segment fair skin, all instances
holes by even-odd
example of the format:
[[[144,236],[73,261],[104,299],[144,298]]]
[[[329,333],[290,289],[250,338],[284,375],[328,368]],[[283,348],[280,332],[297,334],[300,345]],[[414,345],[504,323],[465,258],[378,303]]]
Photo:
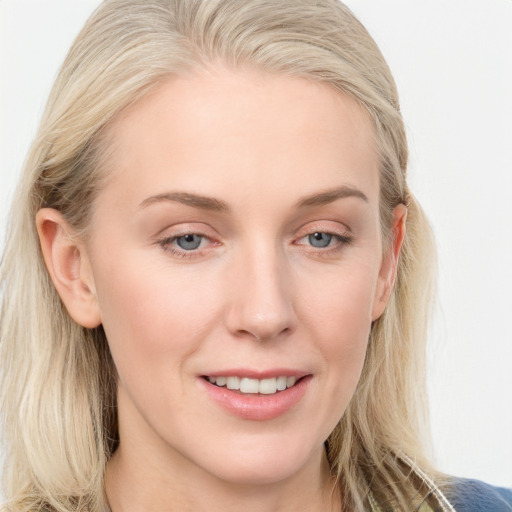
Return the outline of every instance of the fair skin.
[[[379,176],[370,120],[356,103],[328,86],[299,78],[220,68],[169,80],[121,115],[112,127],[114,154],[108,166],[112,173],[95,202],[91,235],[80,241],[58,211],[43,208],[36,216],[44,257],[56,287],[72,318],[88,328],[103,324],[118,373],[120,445],[106,469],[106,491],[113,511],[259,511],[341,510],[340,496],[331,493],[333,486],[323,444],[348,405],[361,374],[371,323],[382,314],[392,288],[405,223],[406,207],[398,206],[393,215],[391,246],[383,248],[379,219]],[[253,379],[259,391],[227,390],[223,377]],[[284,377],[292,377],[286,390],[275,390]]]

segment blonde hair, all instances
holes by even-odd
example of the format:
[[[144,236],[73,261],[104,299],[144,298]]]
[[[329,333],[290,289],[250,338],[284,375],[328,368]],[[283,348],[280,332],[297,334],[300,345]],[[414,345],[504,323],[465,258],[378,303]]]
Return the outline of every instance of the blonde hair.
[[[84,329],[71,320],[51,283],[42,258],[34,218],[41,207],[56,207],[84,236],[90,226],[90,209],[104,176],[102,164],[108,157],[108,127],[120,112],[169,76],[219,61],[234,67],[249,65],[268,72],[294,75],[328,83],[356,100],[372,118],[381,165],[381,215],[383,231],[387,233],[393,208],[400,203],[408,204],[407,231],[400,259],[396,285],[384,315],[373,324],[363,373],[358,388],[345,413],[326,443],[328,457],[348,509],[363,510],[373,500],[394,510],[411,510],[425,498],[429,488],[413,469],[416,465],[432,475],[424,445],[428,437],[425,383],[425,330],[431,301],[433,250],[429,227],[422,210],[406,186],[407,144],[395,84],[383,56],[365,29],[342,3],[332,0],[106,0],[90,18],[72,46],[54,86],[14,199],[1,273],[4,299],[1,315],[1,404],[5,453],[4,488],[9,510],[96,511],[104,509],[103,477],[105,466],[117,443],[115,371],[103,329]]]

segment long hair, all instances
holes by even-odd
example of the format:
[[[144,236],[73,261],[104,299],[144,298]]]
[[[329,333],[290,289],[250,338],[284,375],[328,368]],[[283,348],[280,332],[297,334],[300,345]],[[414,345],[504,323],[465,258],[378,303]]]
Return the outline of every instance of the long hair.
[[[265,72],[299,76],[326,83],[356,100],[372,119],[380,166],[380,217],[386,245],[393,208],[402,202],[408,205],[406,232],[393,294],[383,316],[373,323],[362,377],[347,410],[326,442],[329,463],[349,509],[363,510],[373,500],[394,510],[410,510],[423,500],[428,489],[412,468],[416,466],[432,475],[424,443],[429,439],[425,384],[425,338],[431,300],[433,252],[431,232],[421,208],[406,185],[408,150],[396,88],[387,64],[371,37],[346,6],[333,0],[106,0],[91,16],[73,44],[53,88],[14,199],[0,275],[4,298],[1,314],[1,387],[0,402],[5,450],[4,489],[9,511],[98,511],[104,508],[103,478],[105,467],[118,442],[115,371],[103,328],[89,329],[78,326],[68,315],[53,286],[43,262],[34,220],[36,212],[43,207],[57,208],[77,231],[86,237],[90,224],[92,204],[106,174],[103,163],[109,158],[109,127],[117,115],[167,78],[220,61],[234,67],[253,66]]]

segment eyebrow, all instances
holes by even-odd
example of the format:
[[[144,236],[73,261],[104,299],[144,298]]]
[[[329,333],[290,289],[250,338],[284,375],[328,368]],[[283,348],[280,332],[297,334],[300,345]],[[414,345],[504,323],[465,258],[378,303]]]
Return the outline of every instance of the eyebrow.
[[[356,197],[368,203],[369,201],[367,196],[359,189],[347,186],[343,186],[330,189],[323,192],[303,197],[297,203],[297,207],[301,208],[326,205],[340,199],[351,197]]]
[[[140,203],[140,208],[145,208],[153,204],[167,201],[176,202],[189,206],[205,210],[220,212],[228,212],[230,209],[227,203],[218,199],[184,192],[170,192],[168,193],[164,193],[149,197]]]
[[[221,200],[215,198],[184,192],[168,192],[149,197],[142,201],[139,206],[145,208],[153,204],[163,202],[177,202],[189,206],[205,210],[226,213],[230,211],[228,204]],[[351,197],[359,198],[368,203],[368,198],[361,190],[347,186],[342,186],[303,197],[296,203],[297,208],[302,208],[325,205],[344,198]]]

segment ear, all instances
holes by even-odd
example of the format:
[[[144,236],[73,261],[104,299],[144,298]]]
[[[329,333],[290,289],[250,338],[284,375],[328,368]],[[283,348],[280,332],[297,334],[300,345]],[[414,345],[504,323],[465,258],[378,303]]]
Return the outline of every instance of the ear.
[[[36,222],[42,251],[45,263],[53,283],[70,316],[80,325],[87,328],[97,327],[101,323],[101,319],[95,291],[92,272],[84,245],[76,237],[73,229],[58,210],[43,207],[36,215]]]
[[[372,321],[376,320],[382,315],[391,295],[396,277],[400,253],[406,230],[407,208],[404,204],[400,204],[394,209],[391,230],[391,239],[389,244],[383,257],[376,288],[373,305],[372,314]]]

